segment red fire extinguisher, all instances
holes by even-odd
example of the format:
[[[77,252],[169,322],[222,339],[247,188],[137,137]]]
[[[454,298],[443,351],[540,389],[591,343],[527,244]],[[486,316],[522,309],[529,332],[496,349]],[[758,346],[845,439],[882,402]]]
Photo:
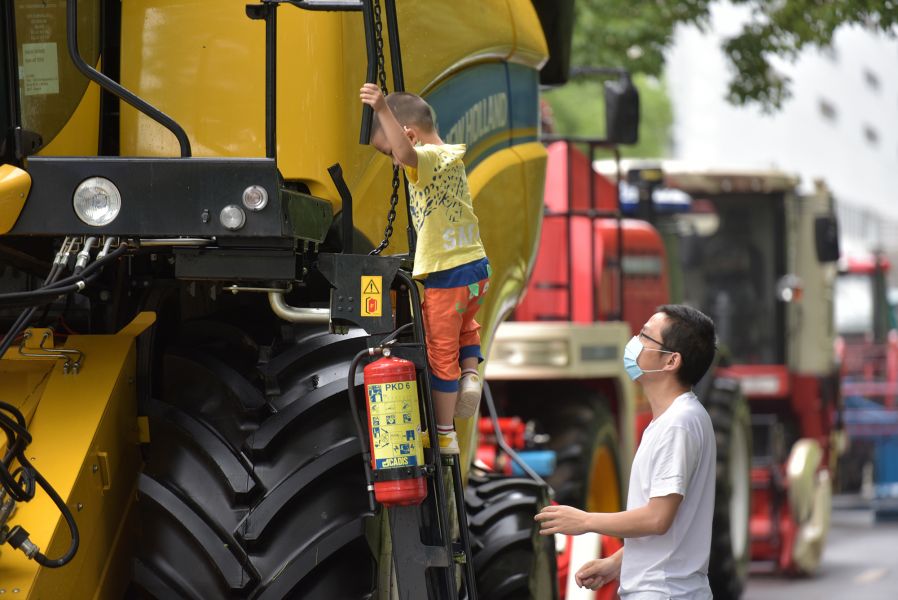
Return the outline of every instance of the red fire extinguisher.
[[[374,491],[376,500],[386,506],[419,505],[426,497],[427,490],[422,468],[423,462],[422,437],[415,369],[413,362],[388,356],[367,365],[363,370],[374,476]]]

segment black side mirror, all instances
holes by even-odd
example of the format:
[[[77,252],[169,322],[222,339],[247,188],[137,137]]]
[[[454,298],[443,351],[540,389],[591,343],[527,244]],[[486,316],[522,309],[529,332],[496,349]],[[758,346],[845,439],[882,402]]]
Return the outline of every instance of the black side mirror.
[[[549,52],[549,59],[540,72],[540,83],[544,85],[562,85],[568,81],[570,74],[571,45],[574,17],[574,0],[533,0],[533,4],[542,26]]]
[[[818,261],[822,263],[839,261],[840,253],[838,234],[838,224],[835,215],[818,216],[815,220],[815,244]]]
[[[604,85],[606,128],[606,138],[608,142],[619,144],[636,144],[638,140],[638,134],[640,115],[640,108],[639,95],[628,74],[623,73],[619,79],[606,81]]]

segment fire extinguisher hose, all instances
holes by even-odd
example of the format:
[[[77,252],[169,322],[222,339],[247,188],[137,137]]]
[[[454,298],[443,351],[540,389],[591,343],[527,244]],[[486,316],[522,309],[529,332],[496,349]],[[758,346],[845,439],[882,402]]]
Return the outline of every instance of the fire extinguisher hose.
[[[371,471],[371,458],[369,448],[358,411],[357,402],[355,391],[356,385],[356,374],[359,363],[366,356],[371,354],[374,350],[372,349],[365,349],[358,352],[354,357],[350,365],[348,376],[347,394],[350,406],[350,412],[357,434],[358,439],[362,453],[362,458],[366,481],[366,489],[370,511],[375,512],[376,508],[374,496],[373,475]]]

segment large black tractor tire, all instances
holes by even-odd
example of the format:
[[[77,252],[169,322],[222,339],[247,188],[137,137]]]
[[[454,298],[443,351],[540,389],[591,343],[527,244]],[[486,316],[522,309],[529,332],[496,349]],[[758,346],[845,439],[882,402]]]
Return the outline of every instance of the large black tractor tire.
[[[718,378],[713,383],[704,402],[715,430],[717,457],[715,499],[709,569],[709,580],[714,598],[718,600],[736,600],[742,596],[748,572],[750,553],[749,521],[750,513],[751,475],[751,423],[748,403],[741,391],[738,380]]]
[[[553,600],[558,598],[556,556],[554,536],[539,536],[539,527],[532,517],[550,503],[547,490],[532,480],[491,474],[483,475],[471,473],[464,493],[470,533],[478,597],[487,600]]]
[[[146,468],[139,478],[137,511],[139,534],[131,588],[135,596],[168,599],[256,598],[320,600],[371,598],[376,586],[376,565],[365,534],[365,517],[369,516],[360,448],[347,402],[347,373],[352,356],[366,345],[362,331],[338,336],[316,331],[286,328],[272,348],[258,347],[235,326],[193,326],[163,353],[162,397],[143,408],[150,418],[150,442],[146,448]]]
[[[619,438],[616,423],[603,398],[578,387],[552,391],[549,387],[536,387],[526,400],[516,401],[515,407],[519,410],[522,418],[535,420],[549,437],[548,448],[556,452],[556,468],[547,480],[554,490],[556,502],[595,512],[615,512],[622,509],[622,488]],[[545,402],[553,394],[560,399],[554,402]],[[551,382],[556,388],[558,382]]]

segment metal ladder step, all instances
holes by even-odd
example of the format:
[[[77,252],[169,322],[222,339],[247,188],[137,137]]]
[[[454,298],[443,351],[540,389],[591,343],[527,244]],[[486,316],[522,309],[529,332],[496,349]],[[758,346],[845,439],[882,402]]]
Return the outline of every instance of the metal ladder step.
[[[453,456],[440,456],[428,477],[428,497],[422,505],[391,507],[387,509],[390,524],[394,565],[400,598],[404,600],[456,600],[460,597],[457,585],[457,569],[461,568],[466,600],[476,600],[477,596],[468,528],[464,504],[463,489],[459,461]],[[450,500],[454,507],[455,522],[450,521]],[[452,487],[452,496],[447,496],[446,479]]]
[[[464,500],[464,487],[458,455],[440,455],[426,353],[424,333],[417,325],[413,329],[416,348],[395,348],[396,356],[409,353],[418,371],[419,390],[422,395],[423,423],[427,430],[430,446],[425,452],[428,495],[422,505],[392,507],[388,508],[393,557],[400,599],[405,600],[458,600],[457,567],[461,567],[465,600],[477,600],[473,561]],[[405,281],[404,291],[408,294],[414,324],[423,323],[418,289],[407,272],[400,270],[397,277]],[[455,522],[450,521],[450,504],[454,505]],[[447,488],[451,486],[451,497]]]

